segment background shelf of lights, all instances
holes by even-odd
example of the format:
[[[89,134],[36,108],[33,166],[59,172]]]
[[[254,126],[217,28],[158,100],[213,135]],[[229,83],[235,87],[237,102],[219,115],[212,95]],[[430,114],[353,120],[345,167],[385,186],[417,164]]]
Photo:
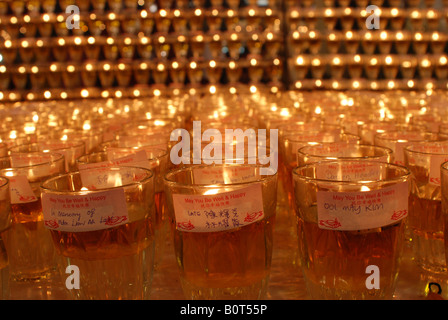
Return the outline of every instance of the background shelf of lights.
[[[297,2],[286,0],[287,14],[285,18],[287,29],[287,45],[288,49],[287,67],[289,79],[289,89],[336,89],[341,90],[354,89],[367,90],[402,89],[448,89],[447,27],[448,13],[448,1],[403,1],[391,0],[387,1],[339,0],[309,1]],[[372,4],[380,7],[380,28],[376,30],[368,30],[365,24],[367,15],[365,7]]]
[[[81,1],[30,1],[3,2],[0,6],[0,21],[2,28],[0,46],[1,63],[0,99],[6,101],[109,96],[118,95],[129,96],[173,90],[184,90],[214,87],[230,84],[233,88],[242,83],[267,84],[271,87],[282,87],[284,62],[282,49],[284,41],[282,31],[283,12],[281,4],[274,1],[173,1],[123,1],[119,0]],[[67,29],[66,24],[67,14],[61,9],[73,3],[80,7],[79,29]]]

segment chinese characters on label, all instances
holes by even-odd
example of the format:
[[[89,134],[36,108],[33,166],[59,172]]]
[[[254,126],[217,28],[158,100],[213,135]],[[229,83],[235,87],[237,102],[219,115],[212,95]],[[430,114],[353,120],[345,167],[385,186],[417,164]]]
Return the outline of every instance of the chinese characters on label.
[[[176,220],[176,225],[179,230],[193,232],[210,232],[228,230],[240,227],[254,222],[263,219],[264,216],[261,184],[251,186],[228,192],[204,195],[194,195],[174,194],[173,198]]]

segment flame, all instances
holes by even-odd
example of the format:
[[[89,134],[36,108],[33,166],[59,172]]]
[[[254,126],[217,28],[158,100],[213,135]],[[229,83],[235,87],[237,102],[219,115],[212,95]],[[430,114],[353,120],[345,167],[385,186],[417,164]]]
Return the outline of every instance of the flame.
[[[210,189],[212,190],[208,190],[203,194],[206,195],[214,195],[219,193],[219,189]]]

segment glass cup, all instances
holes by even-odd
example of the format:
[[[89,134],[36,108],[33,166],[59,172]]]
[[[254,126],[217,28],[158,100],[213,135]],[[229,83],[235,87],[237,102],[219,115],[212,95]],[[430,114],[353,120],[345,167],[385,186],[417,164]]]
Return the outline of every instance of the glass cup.
[[[87,169],[62,175],[46,180],[41,186],[44,223],[51,233],[57,253],[61,259],[60,273],[64,274],[68,267],[79,270],[79,287],[69,290],[74,299],[103,300],[119,300],[147,299],[149,296],[153,273],[154,243],[154,176],[151,170],[138,167],[109,167]]]
[[[35,142],[36,136],[33,134],[28,134],[20,132],[18,132],[15,130],[8,130],[0,133],[0,138],[2,145],[2,150],[5,144],[7,148],[9,148],[23,144],[27,144]]]
[[[170,218],[174,231],[174,247],[180,273],[182,288],[187,299],[261,299],[265,297],[270,273],[272,254],[273,229],[276,212],[277,178],[276,173],[267,168],[257,165],[233,164],[223,165],[202,165],[179,168],[166,174],[164,181]]]
[[[302,166],[306,164],[317,162],[340,159],[365,160],[373,161],[390,162],[392,157],[392,150],[388,148],[369,145],[355,144],[339,143],[334,143],[310,145],[302,147],[298,150],[298,161],[297,159],[298,166]]]
[[[443,162],[440,169],[441,171],[440,175],[441,181],[442,203],[442,212],[443,226],[444,230],[447,230],[448,222],[448,167],[448,162]],[[445,257],[445,261],[448,261],[448,236],[446,232],[444,231],[444,241]]]
[[[389,299],[393,297],[404,240],[404,219],[407,215],[408,205],[410,171],[404,167],[377,161],[343,160],[335,160],[309,164],[295,168],[293,172],[295,208],[297,217],[298,247],[300,263],[308,292],[312,299]]]
[[[85,145],[85,153],[89,154],[95,151],[98,146],[103,142],[104,132],[100,130],[90,129],[87,130],[83,129],[66,129],[49,133],[47,136],[52,138],[48,140],[58,140],[65,141],[63,140],[72,141],[83,141]]]
[[[4,235],[4,240],[7,247],[10,267],[10,278],[15,281],[37,281],[51,277],[56,267],[56,262],[53,244],[50,233],[44,226],[39,185],[46,179],[65,172],[63,155],[56,153],[16,153],[6,157],[0,158],[0,175],[9,178],[10,199],[12,219],[12,226]]]
[[[20,145],[10,148],[10,154],[21,153],[48,152],[54,152],[59,153],[64,155],[65,163],[65,169],[67,172],[76,171],[76,159],[81,156],[85,154],[85,143],[82,141],[69,141],[46,139],[48,140],[41,140],[35,143]]]
[[[234,141],[229,143],[213,142],[202,142],[200,149],[180,155],[180,164],[188,166],[189,165],[232,164],[249,164],[270,165],[271,168],[276,171],[278,167],[278,153],[276,149],[276,145],[272,145],[272,149],[271,149],[269,140],[261,141],[261,138],[258,142],[240,141]],[[175,154],[171,156],[174,158]]]
[[[280,150],[282,161],[281,169],[285,170],[283,175],[285,187],[284,188],[287,192],[290,206],[288,207],[293,208],[293,202],[292,179],[291,172],[297,165],[297,151],[302,147],[306,145],[310,145],[322,143],[332,143],[337,142],[343,144],[345,143],[350,144],[358,144],[360,140],[359,136],[341,133],[339,129],[334,130],[336,131],[330,132],[326,131],[290,132],[282,134],[280,130],[281,137]]]
[[[393,151],[393,158],[392,162],[399,165],[404,165],[404,148],[409,145],[419,142],[428,141],[434,141],[441,140],[437,133],[426,132],[416,131],[386,131],[388,132],[379,133],[375,134],[374,139],[374,145],[381,146],[389,148]]]
[[[375,134],[380,133],[391,131],[425,131],[425,127],[416,125],[404,124],[399,123],[391,121],[371,121],[361,124],[358,128],[358,134],[361,138],[362,143],[367,144],[374,144],[374,140]]]
[[[122,151],[123,155],[128,155],[130,151],[130,148],[137,149],[145,147],[153,147],[169,151],[169,142],[166,137],[159,133],[159,134],[154,133],[149,135],[117,135],[115,140],[112,140],[104,143],[99,146],[99,151],[105,151],[109,150],[109,153],[115,153],[114,157],[118,157]]]
[[[149,169],[153,171],[154,175],[155,185],[154,189],[155,195],[155,203],[156,213],[154,222],[155,230],[155,253],[154,264],[156,270],[163,256],[165,246],[169,233],[169,228],[166,205],[166,199],[163,184],[163,177],[168,170],[169,162],[169,157],[166,150],[150,146],[142,146],[140,147],[116,148],[109,148],[105,151],[82,156],[77,159],[78,169],[83,170],[91,168],[96,168],[118,166],[135,166]]]
[[[411,244],[413,249],[414,259],[419,266],[430,272],[441,273],[445,273],[447,269],[444,244],[444,226],[442,213],[441,164],[448,160],[448,141],[429,141],[411,144],[404,149],[405,160],[405,164],[413,174],[411,182],[411,193],[409,201],[409,215],[408,224],[412,240]]]
[[[323,144],[307,145],[298,149],[297,160],[298,166],[302,166],[307,164],[325,161],[344,160],[373,161],[390,162],[392,157],[392,150],[382,147],[368,145],[340,143],[339,141],[334,143],[327,143]],[[300,266],[300,258],[295,262]],[[372,170],[375,170],[375,165]]]
[[[7,233],[12,224],[10,201],[9,183],[8,179],[4,177],[0,177],[0,300],[7,300],[10,295],[9,283],[10,279],[10,272],[8,255],[7,248],[4,241],[5,234]]]

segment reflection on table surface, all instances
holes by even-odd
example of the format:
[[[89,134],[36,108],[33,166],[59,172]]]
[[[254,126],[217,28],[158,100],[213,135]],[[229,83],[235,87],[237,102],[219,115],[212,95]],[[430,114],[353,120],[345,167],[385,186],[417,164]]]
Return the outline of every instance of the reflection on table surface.
[[[295,241],[286,227],[287,223],[281,219],[277,220],[274,238],[274,247],[270,282],[266,300],[303,300],[310,299],[307,295],[304,282],[298,267],[293,264],[294,258]],[[181,288],[172,243],[168,241],[164,257],[154,274],[151,299],[156,300],[183,300],[184,298]],[[396,292],[395,299],[406,300],[420,300],[426,298],[425,288],[429,282],[433,281],[441,283],[441,281],[421,271],[412,260],[409,247],[406,247],[401,265]],[[14,282],[10,284],[12,300],[65,300],[70,298],[65,285],[65,278],[55,274],[49,279],[38,282]],[[444,280],[442,296],[447,300],[448,280]],[[278,210],[286,210],[281,208]]]

